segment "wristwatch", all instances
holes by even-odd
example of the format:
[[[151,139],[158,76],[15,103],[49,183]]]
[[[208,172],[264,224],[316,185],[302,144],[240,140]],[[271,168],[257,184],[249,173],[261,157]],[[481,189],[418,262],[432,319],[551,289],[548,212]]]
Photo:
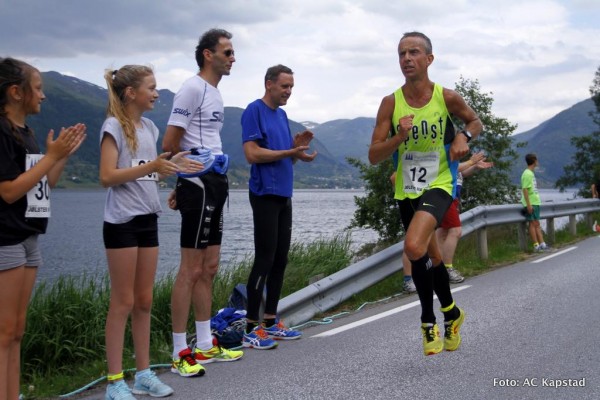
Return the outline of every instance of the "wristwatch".
[[[466,136],[467,140],[467,143],[471,141],[472,137],[472,134],[467,130],[460,130],[459,133],[461,133]]]

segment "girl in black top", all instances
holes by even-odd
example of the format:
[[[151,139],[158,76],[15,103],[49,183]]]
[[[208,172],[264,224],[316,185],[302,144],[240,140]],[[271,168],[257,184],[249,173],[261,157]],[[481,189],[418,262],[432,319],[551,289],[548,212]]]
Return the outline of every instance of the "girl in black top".
[[[22,61],[10,58],[0,58],[0,398],[15,399],[19,397],[20,355],[20,345],[25,326],[27,305],[34,285],[36,273],[41,261],[37,240],[39,234],[45,233],[50,210],[49,189],[57,183],[69,156],[78,149],[85,137],[85,125],[81,124],[63,129],[55,140],[52,129],[48,134],[46,142],[46,155],[42,154],[33,134],[25,122],[26,116],[40,112],[41,103],[45,98],[42,88],[42,78],[38,70]]]

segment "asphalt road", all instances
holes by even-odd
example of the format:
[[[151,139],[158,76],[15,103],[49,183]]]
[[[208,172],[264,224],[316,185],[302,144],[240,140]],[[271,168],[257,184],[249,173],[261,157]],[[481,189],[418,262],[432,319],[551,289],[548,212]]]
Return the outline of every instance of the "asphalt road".
[[[456,303],[468,313],[462,331],[463,341],[459,350],[423,357],[419,324],[420,310],[417,295],[404,296],[336,320],[332,324],[306,328],[302,339],[280,343],[278,349],[265,351],[249,349],[241,361],[208,364],[205,377],[183,378],[166,371],[159,376],[176,390],[171,399],[501,399],[600,399],[600,352],[597,347],[600,337],[600,237],[593,238],[468,279],[462,284],[454,286]],[[78,399],[104,399],[103,383],[84,394],[72,397]],[[437,311],[438,321],[442,321],[441,312]]]

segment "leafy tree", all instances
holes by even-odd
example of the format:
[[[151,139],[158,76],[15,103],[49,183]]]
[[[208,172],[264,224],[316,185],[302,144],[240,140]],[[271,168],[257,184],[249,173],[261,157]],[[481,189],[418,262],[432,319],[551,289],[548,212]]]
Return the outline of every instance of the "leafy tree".
[[[467,80],[461,77],[455,89],[475,111],[479,116],[484,126],[484,130],[479,138],[472,142],[472,152],[483,150],[487,155],[487,159],[494,162],[494,167],[469,177],[465,181],[461,194],[464,210],[485,204],[493,204],[514,203],[518,201],[517,187],[510,181],[510,168],[518,156],[512,145],[513,140],[511,135],[517,127],[505,119],[494,116],[491,111],[493,100],[490,94],[481,92],[478,81]],[[400,222],[398,205],[394,198],[393,190],[389,178],[393,171],[392,160],[387,160],[375,166],[370,166],[356,159],[348,159],[349,163],[358,168],[365,185],[366,196],[354,198],[357,207],[350,227],[364,227],[371,228],[378,232],[380,239],[384,241],[398,241],[404,233]]]
[[[571,138],[571,144],[577,149],[572,157],[573,162],[564,167],[565,174],[557,180],[556,185],[562,191],[566,187],[584,184],[579,190],[578,195],[585,197],[591,197],[590,184],[600,177],[600,164],[597,160],[597,155],[600,154],[600,130],[596,130],[589,135],[576,137]],[[590,90],[591,97],[596,107],[595,111],[589,112],[595,123],[600,127],[600,67],[597,68]]]
[[[596,124],[600,126],[600,65],[595,73],[595,76],[591,85],[589,89],[591,97],[594,103],[596,108],[596,112],[590,112],[591,117],[592,115],[593,120]]]
[[[494,116],[492,109],[493,100],[492,93],[482,93],[478,80],[471,80],[461,77],[456,84],[455,89],[475,111],[478,115],[484,127],[483,131],[479,137],[471,143],[472,153],[483,150],[487,156],[487,160],[494,163],[494,167],[473,175],[465,179],[461,194],[461,200],[462,212],[480,205],[486,205],[512,203],[518,202],[519,198],[517,187],[511,182],[510,173],[512,166],[519,156],[513,146],[513,140],[511,136],[518,125],[512,124],[506,119]],[[462,129],[460,120],[454,119],[455,125]]]
[[[394,197],[394,189],[389,179],[394,171],[392,160],[390,159],[373,166],[355,158],[347,158],[348,162],[359,170],[360,175],[364,182],[366,194],[365,196],[355,196],[355,203],[357,206],[349,228],[360,227],[370,228],[374,230],[378,233],[381,240],[387,242],[394,242],[399,240],[403,233],[398,204]]]

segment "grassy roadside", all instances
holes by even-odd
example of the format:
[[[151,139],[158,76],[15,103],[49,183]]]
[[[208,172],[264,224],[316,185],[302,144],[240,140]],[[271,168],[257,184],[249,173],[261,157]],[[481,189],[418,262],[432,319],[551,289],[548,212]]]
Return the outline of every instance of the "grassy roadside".
[[[95,381],[102,380],[106,373],[104,341],[104,325],[110,297],[110,286],[108,276],[75,278],[62,276],[50,285],[42,284],[37,287],[31,301],[28,312],[26,333],[22,345],[22,392],[26,398],[52,398],[71,393]],[[308,278],[318,274],[329,275],[351,264],[353,256],[349,234],[341,234],[334,238],[317,240],[307,244],[293,243],[290,250],[286,278],[282,292],[283,297],[308,285]],[[174,276],[168,275],[155,284],[154,293],[151,341],[151,361],[154,366],[165,366],[170,363],[172,337],[171,332],[170,305]],[[239,263],[222,268],[215,280],[213,294],[213,314],[219,309],[225,307],[235,285],[246,282],[253,259],[248,257]],[[129,326],[125,337],[124,366],[125,371],[134,369],[133,346]],[[188,332],[194,332],[192,315],[190,315]]]
[[[92,382],[102,380],[106,372],[104,353],[104,325],[109,297],[109,279],[60,277],[52,286],[42,285],[36,289],[29,309],[27,331],[23,342],[22,391],[26,398],[54,398],[74,391]],[[309,278],[319,275],[327,276],[349,265],[355,256],[352,252],[349,235],[340,235],[330,240],[319,240],[306,244],[292,244],[282,297],[307,286]],[[523,260],[532,254],[520,251],[516,242],[516,227],[496,227],[488,230],[489,259],[484,261],[478,259],[475,248],[475,235],[470,235],[460,241],[455,257],[455,264],[466,277],[478,275],[491,269]],[[154,366],[165,366],[169,363],[171,342],[170,319],[170,295],[174,277],[169,275],[155,284],[151,344],[151,359]],[[402,294],[402,273],[396,274],[356,295],[326,314],[333,315],[343,311],[353,311],[366,303]],[[235,285],[246,281],[253,260],[249,257],[234,265],[222,269],[215,282],[213,293],[213,312],[226,305],[230,294]],[[574,237],[566,230],[557,231],[554,246],[560,247],[595,234],[584,223],[578,223],[578,235]],[[128,331],[125,344],[124,369],[134,369],[134,363],[131,338]],[[193,325],[190,317],[190,333]]]

